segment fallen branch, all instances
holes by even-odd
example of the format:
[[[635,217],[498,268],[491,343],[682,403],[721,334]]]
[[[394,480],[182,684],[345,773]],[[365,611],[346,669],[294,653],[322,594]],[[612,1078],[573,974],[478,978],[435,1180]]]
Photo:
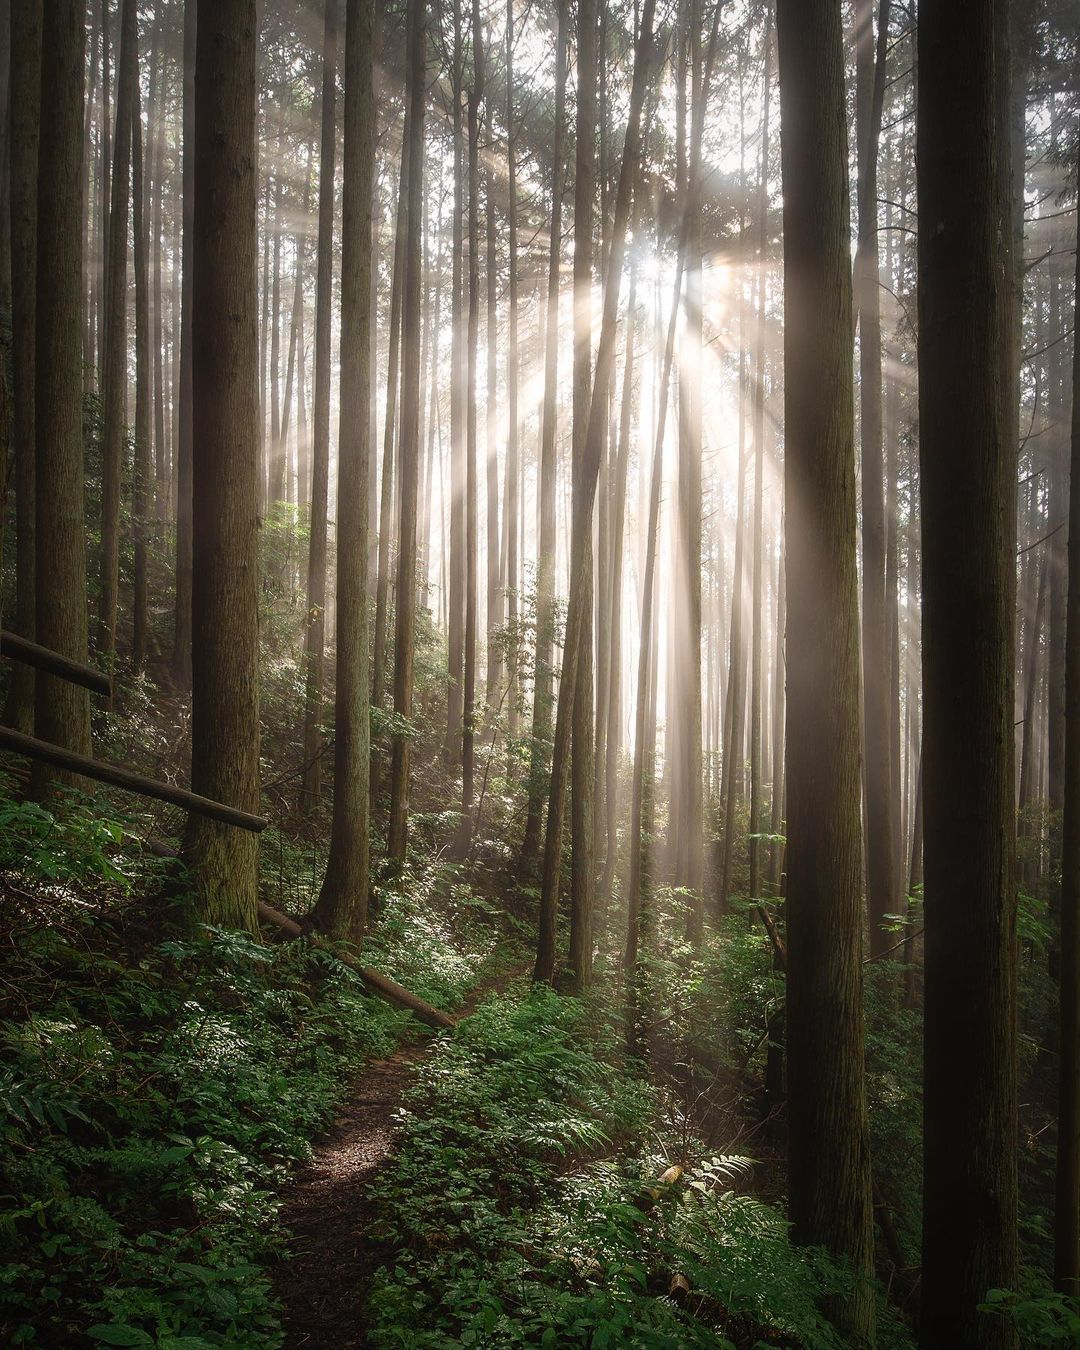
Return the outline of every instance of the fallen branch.
[[[108,674],[32,641],[8,630],[0,630],[0,653],[5,657],[47,672],[69,682],[86,688],[108,699],[112,698],[112,683]]]
[[[457,1021],[446,1013],[429,1004],[385,975],[362,965],[351,954],[339,950],[334,954],[357,974],[372,994],[395,1006],[406,1008],[427,1025],[440,1029],[453,1029]],[[321,935],[305,928],[293,919],[263,901],[259,901],[257,906],[259,917],[271,923],[292,938],[305,938],[317,947],[326,949],[329,945]],[[174,858],[178,856],[176,850],[158,838],[151,836],[141,840],[144,847],[157,857]]]
[[[147,797],[163,801],[189,811],[253,832],[261,832],[270,822],[265,818],[207,798],[172,784],[149,778],[118,765],[109,764],[74,752],[5,727],[0,727],[0,749],[49,763],[61,769]]]
[[[440,1029],[452,1029],[457,1023],[450,1015],[434,1007],[378,971],[363,966],[347,952],[336,951],[338,958],[356,972],[371,992],[391,1004],[406,1008],[427,1025]],[[261,900],[258,904],[258,916],[272,923],[293,938],[305,937],[317,947],[327,947],[326,941],[319,935],[306,930],[297,922]]]

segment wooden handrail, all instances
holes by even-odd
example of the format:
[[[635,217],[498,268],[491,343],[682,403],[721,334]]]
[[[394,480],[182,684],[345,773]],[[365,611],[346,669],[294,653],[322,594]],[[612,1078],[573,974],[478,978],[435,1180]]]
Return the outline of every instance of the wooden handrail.
[[[0,727],[0,749],[40,760],[81,776],[104,782],[121,789],[166,802],[192,812],[253,832],[261,832],[270,822],[265,818],[213,800],[171,784],[152,779],[128,769],[87,757],[5,727]]]
[[[108,674],[23,637],[9,630],[0,630],[0,655],[45,671],[108,698],[112,698],[112,681]]]

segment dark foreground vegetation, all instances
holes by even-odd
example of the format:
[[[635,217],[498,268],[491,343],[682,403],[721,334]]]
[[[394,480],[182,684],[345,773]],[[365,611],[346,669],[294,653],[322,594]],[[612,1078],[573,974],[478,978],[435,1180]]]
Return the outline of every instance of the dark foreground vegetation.
[[[989,1350],[1080,1345],[1080,349],[1078,330],[1079,0],[0,0],[0,1343],[34,1347],[577,1347]]]

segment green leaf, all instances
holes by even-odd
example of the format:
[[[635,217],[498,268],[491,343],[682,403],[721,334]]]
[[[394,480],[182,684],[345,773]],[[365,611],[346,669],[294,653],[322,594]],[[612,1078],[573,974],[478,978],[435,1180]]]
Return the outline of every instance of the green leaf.
[[[155,1343],[153,1338],[141,1329],[118,1323],[92,1325],[88,1333],[92,1339],[108,1345],[130,1347],[154,1347]]]

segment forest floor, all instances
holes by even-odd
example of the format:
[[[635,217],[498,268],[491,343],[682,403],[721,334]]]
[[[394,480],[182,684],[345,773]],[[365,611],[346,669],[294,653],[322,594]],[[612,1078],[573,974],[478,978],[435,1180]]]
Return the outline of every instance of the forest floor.
[[[380,1261],[380,1247],[366,1236],[374,1208],[368,1194],[371,1181],[390,1160],[395,1118],[412,1067],[428,1050],[414,1044],[368,1066],[327,1137],[316,1147],[313,1162],[294,1179],[284,1193],[281,1220],[290,1237],[288,1254],[276,1271],[276,1287],[282,1304],[287,1346],[349,1349],[365,1345],[365,1309],[367,1287]]]
[[[391,1161],[395,1132],[395,1119],[414,1068],[431,1051],[434,1036],[422,1043],[406,1045],[384,1059],[371,1062],[356,1080],[329,1133],[315,1146],[313,1159],[284,1189],[280,1220],[289,1237],[286,1254],[275,1270],[275,1286],[281,1302],[287,1348],[298,1350],[352,1350],[367,1343],[366,1307],[368,1287],[386,1252],[366,1235],[376,1211],[370,1184]],[[458,1015],[466,1018],[487,993],[504,988],[524,968],[517,968],[477,985]]]

